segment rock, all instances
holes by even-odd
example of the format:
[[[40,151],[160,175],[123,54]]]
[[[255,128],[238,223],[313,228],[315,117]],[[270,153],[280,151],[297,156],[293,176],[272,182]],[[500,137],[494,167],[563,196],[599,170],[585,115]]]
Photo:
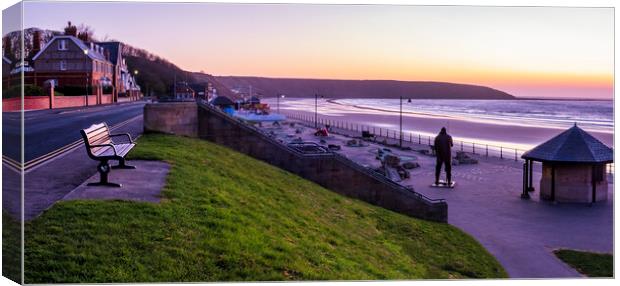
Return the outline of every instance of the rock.
[[[323,139],[321,139],[320,142],[322,144],[326,144],[326,141]]]
[[[301,128],[297,128],[295,131],[296,134],[301,134],[302,132]]]
[[[395,168],[399,166],[400,164],[400,157],[390,154],[386,154],[384,157],[384,162],[387,166]]]
[[[412,169],[420,167],[419,163],[415,162],[406,162],[402,164],[402,167],[406,169]]]
[[[472,158],[468,156],[465,152],[459,151],[457,151],[456,156],[454,161],[458,161],[457,164],[478,164],[478,160]]]
[[[348,140],[346,143],[347,146],[357,146],[358,144],[356,139],[350,139],[352,140]]]

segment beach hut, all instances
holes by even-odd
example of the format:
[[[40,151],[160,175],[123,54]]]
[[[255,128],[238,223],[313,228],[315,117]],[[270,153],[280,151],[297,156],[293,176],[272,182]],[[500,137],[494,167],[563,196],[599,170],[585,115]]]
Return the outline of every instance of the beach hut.
[[[532,169],[534,160],[542,163],[542,177],[540,181],[540,199],[562,202],[571,202],[590,203],[607,200],[608,186],[606,171],[606,165],[613,162],[613,150],[576,125],[527,152],[521,156],[525,161],[523,168],[523,198],[529,198],[528,192],[534,190],[532,183]]]

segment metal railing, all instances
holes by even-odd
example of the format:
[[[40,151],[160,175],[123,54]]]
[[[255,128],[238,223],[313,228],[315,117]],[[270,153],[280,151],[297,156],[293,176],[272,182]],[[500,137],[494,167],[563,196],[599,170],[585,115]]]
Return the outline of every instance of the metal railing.
[[[389,140],[398,142],[401,139],[399,131],[385,128],[329,118],[317,116],[317,124],[320,126],[330,125],[330,128],[337,133],[345,134],[351,136],[361,136],[361,132],[366,131],[375,135],[378,140]],[[486,157],[495,157],[503,159],[508,159],[516,161],[524,161],[521,157],[527,150],[498,145],[478,143],[469,141],[459,140],[453,140],[454,144],[453,150],[460,151]],[[408,143],[429,146],[433,145],[434,138],[433,136],[412,132],[403,132],[402,137],[403,143]],[[281,112],[293,119],[307,122],[313,125],[315,122],[315,118],[314,114],[305,114],[286,112]],[[607,164],[606,171],[610,174],[614,173],[614,164]]]

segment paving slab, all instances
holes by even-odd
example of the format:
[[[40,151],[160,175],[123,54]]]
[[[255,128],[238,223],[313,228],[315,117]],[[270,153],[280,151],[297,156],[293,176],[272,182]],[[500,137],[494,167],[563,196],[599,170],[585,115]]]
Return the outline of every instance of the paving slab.
[[[162,189],[165,185],[167,175],[170,169],[170,164],[160,161],[153,161],[133,160],[126,163],[133,166],[137,169],[113,169],[109,174],[109,182],[120,183],[122,187],[87,186],[87,183],[99,182],[99,174],[97,173],[66,195],[62,200],[79,200],[86,199],[109,200],[118,200],[139,201],[156,203],[160,202]]]

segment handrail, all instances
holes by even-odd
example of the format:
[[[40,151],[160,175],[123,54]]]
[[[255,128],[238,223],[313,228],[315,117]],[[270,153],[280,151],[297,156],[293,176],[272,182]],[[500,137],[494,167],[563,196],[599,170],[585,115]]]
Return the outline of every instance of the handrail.
[[[405,187],[383,176],[368,168],[363,166],[340,154],[334,152],[330,150],[325,153],[317,153],[307,154],[290,147],[279,141],[267,135],[263,130],[247,124],[243,121],[228,114],[210,105],[198,102],[198,105],[218,114],[226,118],[231,122],[244,129],[252,131],[273,144],[280,149],[301,157],[312,159],[317,159],[327,157],[331,157],[342,163],[359,171],[383,183],[391,186],[408,195],[412,195],[429,205],[439,203],[445,202],[445,199],[433,199],[415,191],[415,190]]]

